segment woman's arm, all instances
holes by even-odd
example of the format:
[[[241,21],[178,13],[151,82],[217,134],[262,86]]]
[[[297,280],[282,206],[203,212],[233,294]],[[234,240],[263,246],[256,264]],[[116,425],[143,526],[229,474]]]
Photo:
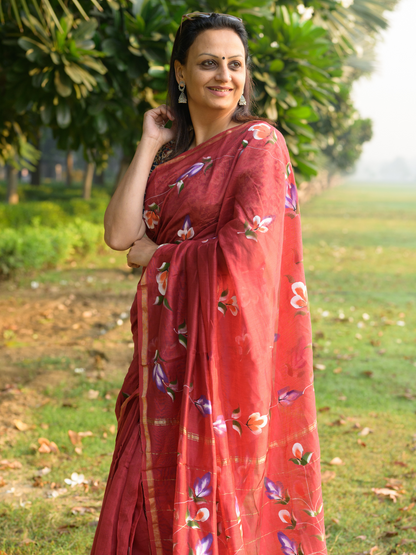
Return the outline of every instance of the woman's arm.
[[[174,138],[176,134],[176,121],[169,130],[163,127],[169,120],[174,121],[173,113],[167,105],[162,105],[145,113],[142,137],[130,166],[118,185],[116,190],[107,208],[104,218],[105,233],[104,238],[108,246],[115,250],[126,250],[137,240],[142,238],[145,232],[145,225],[142,218],[144,196],[148,177],[154,158],[160,147]]]

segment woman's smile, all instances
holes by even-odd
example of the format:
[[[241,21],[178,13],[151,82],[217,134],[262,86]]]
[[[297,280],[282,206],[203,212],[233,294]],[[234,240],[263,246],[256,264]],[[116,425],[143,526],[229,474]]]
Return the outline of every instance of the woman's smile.
[[[234,90],[231,88],[225,87],[221,87],[215,86],[217,87],[211,86],[213,87],[207,87],[214,95],[219,96],[225,96]]]

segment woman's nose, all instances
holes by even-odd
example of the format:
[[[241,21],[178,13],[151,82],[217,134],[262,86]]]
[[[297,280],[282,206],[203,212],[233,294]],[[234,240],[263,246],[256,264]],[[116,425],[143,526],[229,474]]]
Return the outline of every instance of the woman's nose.
[[[217,72],[216,79],[224,82],[230,81],[230,74],[228,66],[227,66],[225,62],[224,64],[220,65]]]

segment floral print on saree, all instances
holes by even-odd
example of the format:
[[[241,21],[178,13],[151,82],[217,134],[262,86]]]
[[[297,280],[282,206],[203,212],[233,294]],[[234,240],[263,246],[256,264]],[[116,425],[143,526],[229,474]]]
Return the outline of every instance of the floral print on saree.
[[[160,245],[140,280],[131,314],[135,353],[116,405],[119,428],[107,489],[92,555],[126,555],[134,529],[135,506],[141,503],[141,496],[127,489],[141,480],[152,555],[327,555],[320,473],[320,454],[313,381],[311,326],[303,266],[299,207],[293,170],[282,134],[261,119],[229,129],[195,148],[155,168],[148,181],[144,216],[150,238]],[[127,467],[118,468],[119,459],[133,455],[137,440],[142,446],[141,474],[135,478]],[[139,420],[140,436],[130,433]]]

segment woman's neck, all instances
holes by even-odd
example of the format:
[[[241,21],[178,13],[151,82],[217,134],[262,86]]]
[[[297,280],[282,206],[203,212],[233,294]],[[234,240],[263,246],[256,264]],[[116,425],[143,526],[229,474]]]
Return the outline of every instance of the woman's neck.
[[[217,117],[216,119],[210,120],[206,117],[192,117],[192,110],[190,110],[193,127],[193,140],[188,150],[189,150],[205,142],[214,136],[226,130],[239,125],[239,123],[233,122],[229,113],[221,117]]]

